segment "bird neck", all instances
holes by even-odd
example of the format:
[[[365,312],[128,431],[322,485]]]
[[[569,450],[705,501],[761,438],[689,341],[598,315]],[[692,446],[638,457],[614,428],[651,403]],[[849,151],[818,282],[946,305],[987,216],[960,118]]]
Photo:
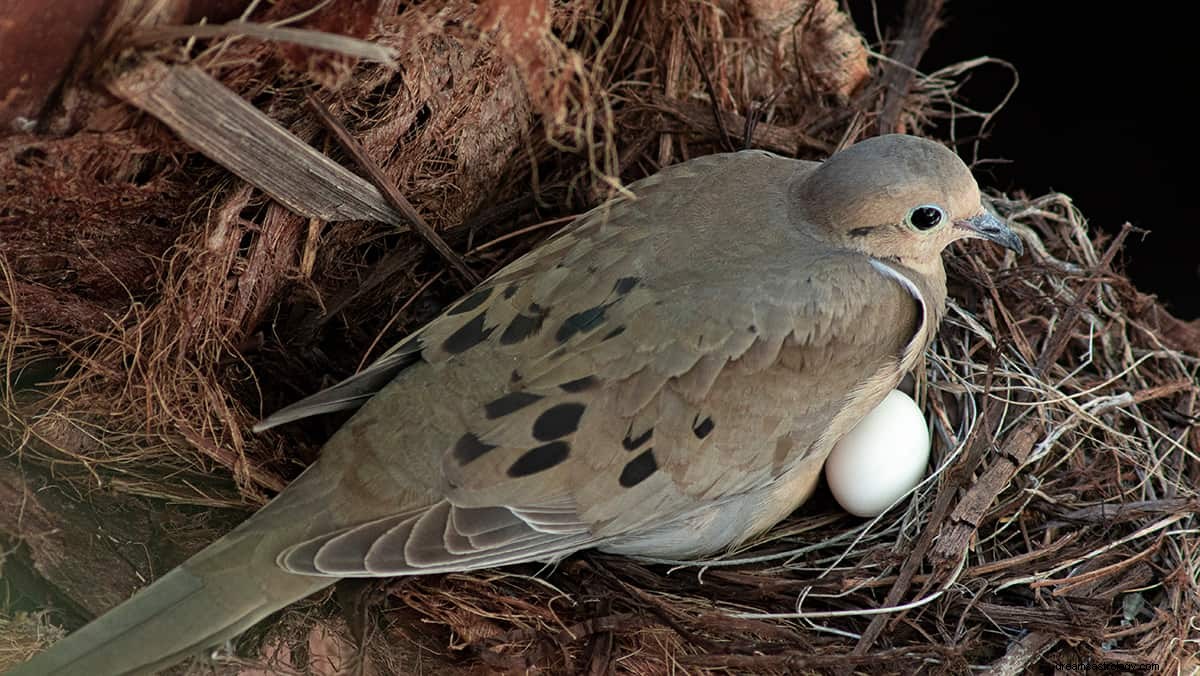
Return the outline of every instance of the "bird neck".
[[[946,286],[946,275],[939,256],[929,265],[914,266],[895,258],[885,260],[872,258],[872,265],[882,273],[895,279],[903,285],[921,305],[921,313],[917,332],[904,352],[901,362],[901,371],[911,369],[928,346],[945,312]]]

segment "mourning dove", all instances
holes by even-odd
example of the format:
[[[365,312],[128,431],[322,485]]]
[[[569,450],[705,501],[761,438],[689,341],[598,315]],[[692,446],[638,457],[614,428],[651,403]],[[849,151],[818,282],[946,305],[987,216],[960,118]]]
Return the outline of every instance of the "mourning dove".
[[[976,181],[955,154],[933,142],[901,134],[864,140],[818,164],[752,150],[704,157],[673,166],[629,186],[630,193],[594,209],[546,243],[506,267],[362,372],[265,420],[260,428],[327,411],[362,406],[326,445],[319,461],[252,518],[118,607],[12,672],[19,675],[145,673],[232,638],[270,613],[342,578],[425,574],[559,559],[585,547],[643,557],[687,558],[719,552],[773,526],[808,498],[833,444],[880,401],[921,357],[940,322],[946,291],[940,252],[953,240],[980,236],[1020,252],[1019,238],[983,208]]]

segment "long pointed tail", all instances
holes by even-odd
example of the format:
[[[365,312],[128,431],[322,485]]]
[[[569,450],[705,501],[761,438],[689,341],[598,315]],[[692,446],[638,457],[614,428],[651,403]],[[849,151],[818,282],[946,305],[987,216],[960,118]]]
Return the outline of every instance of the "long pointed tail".
[[[278,555],[289,547],[321,535],[404,511],[437,503],[440,465],[436,454],[408,456],[402,463],[392,463],[399,426],[412,418],[394,413],[408,404],[406,398],[375,397],[323,447],[321,457],[276,498],[240,526],[122,604],[14,670],[8,676],[110,676],[151,673],[232,638],[271,613],[335,582],[335,577],[288,573],[276,563]],[[436,440],[418,447],[440,448]]]
[[[309,507],[322,490],[309,490],[316,482],[308,482],[306,487],[287,491],[246,522],[111,611],[9,672],[7,676],[65,676],[69,675],[110,676],[151,673],[232,638],[271,613],[335,582],[336,578],[290,574],[279,567],[274,560],[284,546],[303,536],[319,519]]]
[[[124,603],[10,672],[9,676],[62,676],[85,673],[100,676],[151,673],[207,648],[214,647],[243,631],[272,612],[333,582],[331,578],[288,576],[295,579],[273,581],[269,593],[250,580],[199,576],[181,565]]]

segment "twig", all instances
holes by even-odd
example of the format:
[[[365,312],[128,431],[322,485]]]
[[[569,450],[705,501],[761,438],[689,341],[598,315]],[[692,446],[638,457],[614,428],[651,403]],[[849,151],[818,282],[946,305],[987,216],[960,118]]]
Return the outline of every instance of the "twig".
[[[608,619],[611,614],[612,599],[608,598],[602,598],[597,613],[599,617],[588,621],[588,628],[593,630],[590,637],[585,663],[588,665],[587,672],[589,676],[602,676],[611,672],[612,668],[613,638],[613,630],[618,628],[629,629],[629,620],[636,619],[629,614],[621,615],[617,622],[607,625],[596,626],[599,619]],[[575,631],[571,631],[571,635],[578,635]]]
[[[1058,638],[1044,632],[1031,632],[1009,647],[1005,655],[994,663],[984,672],[982,676],[1016,676],[1023,673],[1031,673],[1030,666],[1059,642]]]
[[[731,152],[737,150],[724,124],[715,88],[702,61],[696,46],[696,38],[689,22],[685,19],[682,23],[686,43],[689,51],[703,81],[708,94],[715,124],[720,135],[724,147]]]
[[[783,89],[779,88],[765,102],[760,105],[756,106],[752,103],[746,115],[742,141],[743,150],[753,147],[754,132],[759,123],[768,110],[772,108],[779,96],[783,93]],[[817,5],[814,3],[813,8]]]
[[[1082,573],[1062,578],[1049,578],[1029,583],[1030,589],[1037,589],[1048,586],[1058,587],[1050,593],[1054,596],[1062,596],[1082,585],[1092,583],[1097,580],[1109,576],[1113,573],[1121,571],[1142,561],[1157,552],[1162,541],[1159,539],[1142,551],[1133,556],[1121,559],[1115,563]]]
[[[725,668],[737,673],[759,673],[766,670],[786,670],[790,671],[860,667],[875,665],[886,665],[889,671],[899,671],[898,666],[908,664],[913,671],[928,658],[943,660],[955,656],[952,651],[942,646],[931,645],[924,649],[910,648],[891,649],[876,653],[859,655],[829,654],[822,655],[809,652],[789,652],[777,654],[742,655],[734,654],[681,655],[677,659],[681,665],[708,668]]]
[[[169,127],[187,143],[297,213],[324,221],[367,220],[402,223],[402,215],[389,204],[377,188],[314,149],[219,82],[195,66],[170,66],[154,59],[126,67],[105,85],[114,95],[151,114]]]
[[[889,55],[892,63],[886,67],[881,84],[885,97],[877,119],[877,129],[879,134],[893,133],[902,131],[900,120],[905,101],[916,78],[916,69],[929,44],[931,37],[941,25],[940,14],[944,4],[943,0],[907,0],[904,12],[904,20],[895,50]]]
[[[395,68],[397,55],[396,49],[357,38],[315,30],[279,27],[250,22],[235,21],[223,24],[177,25],[154,26],[140,30],[132,36],[130,42],[134,45],[151,45],[160,41],[187,38],[209,38],[241,35],[263,40],[290,43],[381,63]]]
[[[323,104],[310,93],[306,93],[306,99],[310,107],[329,130],[333,132],[339,142],[380,191],[390,205],[404,215],[418,235],[429,245],[472,287],[478,284],[481,280],[423,219],[411,204],[386,176],[380,167]]]
[[[943,523],[936,543],[930,553],[930,557],[939,564],[946,565],[958,560],[966,548],[971,537],[975,533],[987,510],[999,494],[1009,483],[1019,468],[1023,465],[1040,434],[1041,423],[1036,419],[1029,419],[1016,431],[1007,438],[998,457],[956,505],[947,522]]]

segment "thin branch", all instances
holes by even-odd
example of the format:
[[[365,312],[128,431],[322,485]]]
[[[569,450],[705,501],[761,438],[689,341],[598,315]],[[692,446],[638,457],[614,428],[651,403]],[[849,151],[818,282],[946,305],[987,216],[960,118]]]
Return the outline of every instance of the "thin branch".
[[[310,107],[317,115],[328,129],[333,132],[339,142],[380,191],[388,203],[405,217],[413,227],[414,231],[428,244],[472,287],[478,284],[481,280],[477,274],[469,268],[459,255],[451,249],[425,221],[411,204],[387,177],[380,166],[368,155],[363,147],[352,137],[347,129],[335,118],[324,104],[308,93],[306,99]]]
[[[907,0],[904,12],[904,20],[893,53],[889,55],[889,65],[885,67],[881,82],[885,95],[877,120],[877,130],[880,135],[903,131],[900,119],[904,108],[904,103],[917,77],[916,68],[928,47],[931,37],[941,25],[940,16],[945,0]]]
[[[686,44],[707,91],[716,127],[721,137],[723,146],[731,152],[737,149],[728,133],[723,120],[715,88],[702,61],[696,45],[696,38],[691,26],[685,19],[682,23]]]
[[[140,30],[130,38],[133,45],[150,45],[167,40],[190,38],[208,38],[234,36],[246,36],[272,42],[285,42],[381,63],[392,67],[396,65],[397,52],[392,48],[357,38],[314,30],[280,27],[248,22],[235,21],[223,24],[169,25],[151,27]]]

